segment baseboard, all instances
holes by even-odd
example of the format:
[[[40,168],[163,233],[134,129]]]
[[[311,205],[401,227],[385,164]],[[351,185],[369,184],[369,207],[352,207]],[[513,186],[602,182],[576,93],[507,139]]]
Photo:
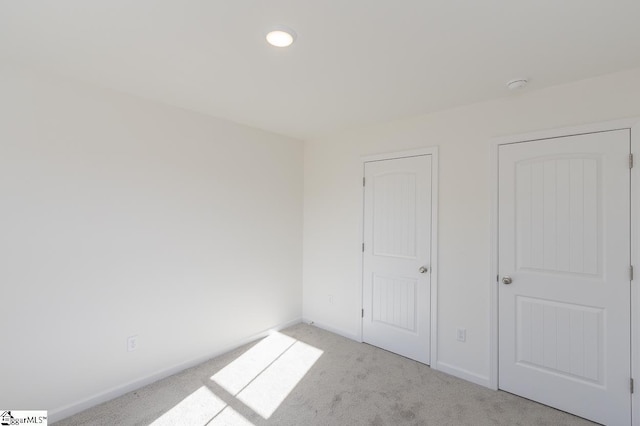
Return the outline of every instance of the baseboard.
[[[315,326],[324,330],[340,335],[344,337],[358,342],[362,342],[360,338],[357,334],[353,334],[337,328],[305,318],[301,321],[314,326]]]
[[[48,411],[48,420],[52,423],[56,422],[90,408],[167,377],[197,365],[210,359],[218,356],[251,342],[267,336],[271,331],[280,330],[302,322],[301,318],[295,319],[269,328],[245,338],[239,340],[221,349],[198,356],[187,361],[117,386],[111,388],[104,391],[65,406]]]
[[[442,362],[437,361],[431,364],[431,368],[435,369],[470,382],[486,387],[491,388],[491,383],[489,377],[479,375],[470,371]],[[362,342],[360,336],[345,331],[325,324],[316,322],[307,318],[303,318],[302,321],[306,323],[322,329],[358,342]]]
[[[440,371],[465,380],[485,387],[491,388],[490,378],[486,376],[482,376],[464,369],[442,362],[437,362],[435,369]]]
[[[491,383],[489,377],[479,375],[470,371],[442,362],[437,361],[431,364],[431,368],[435,369],[470,382],[486,387],[491,388]],[[345,331],[326,324],[316,322],[307,318],[303,318],[302,322],[315,326],[322,329],[358,342],[362,342],[360,336]]]

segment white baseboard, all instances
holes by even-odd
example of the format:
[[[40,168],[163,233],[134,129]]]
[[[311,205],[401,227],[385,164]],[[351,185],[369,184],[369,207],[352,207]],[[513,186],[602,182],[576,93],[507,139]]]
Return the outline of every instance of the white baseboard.
[[[210,359],[218,356],[251,342],[267,336],[271,331],[280,330],[302,322],[301,318],[295,319],[269,328],[248,337],[241,339],[226,347],[197,357],[187,361],[117,386],[111,388],[65,406],[49,410],[48,415],[48,420],[52,423],[56,422],[90,408],[167,377],[199,364]]]
[[[431,364],[431,368],[432,368],[473,383],[493,389],[489,377],[480,375],[444,362],[437,361]],[[321,323],[316,322],[307,318],[303,318],[302,322],[315,326],[322,329],[358,342],[362,342],[361,337],[355,334]]]
[[[341,329],[336,328],[325,324],[316,322],[306,318],[302,318],[302,322],[315,326],[322,329],[342,336],[347,338],[361,343],[362,341],[358,335],[347,332]]]
[[[439,361],[436,366],[435,369],[440,371],[465,380],[485,387],[491,388],[490,380],[488,376],[483,376],[461,368]]]

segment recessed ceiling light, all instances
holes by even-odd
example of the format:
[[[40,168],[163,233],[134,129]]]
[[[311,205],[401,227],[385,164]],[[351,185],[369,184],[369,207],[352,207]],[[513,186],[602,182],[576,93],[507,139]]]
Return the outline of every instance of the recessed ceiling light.
[[[511,90],[515,90],[522,89],[528,84],[528,79],[524,78],[519,78],[510,81],[506,83],[507,87]]]
[[[283,26],[276,27],[266,35],[266,39],[268,43],[274,46],[279,47],[287,47],[291,45],[295,40],[296,36],[295,32],[291,29]]]

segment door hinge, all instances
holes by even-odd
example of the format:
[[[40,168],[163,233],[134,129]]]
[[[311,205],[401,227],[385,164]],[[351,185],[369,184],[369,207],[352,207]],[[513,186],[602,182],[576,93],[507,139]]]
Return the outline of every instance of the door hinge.
[[[630,267],[630,280],[632,281],[634,278],[634,269],[632,264]]]
[[[363,241],[362,246],[362,252],[366,251],[365,250],[365,245]]]
[[[634,380],[632,377],[630,380],[630,391],[633,395],[634,391]]]
[[[631,154],[633,153],[629,154],[629,167],[630,169],[633,168],[634,163],[633,158],[633,154]]]
[[[364,318],[364,309],[362,309],[361,312],[361,317]]]
[[[500,274],[496,275],[496,282],[499,282],[499,275]]]
[[[365,185],[365,177],[363,177],[363,188]]]

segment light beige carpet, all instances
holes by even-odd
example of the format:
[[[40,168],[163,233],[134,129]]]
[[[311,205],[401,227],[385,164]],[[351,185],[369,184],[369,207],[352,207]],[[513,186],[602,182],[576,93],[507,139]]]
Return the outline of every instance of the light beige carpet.
[[[356,342],[306,324],[299,324],[260,341],[247,345],[197,366],[56,423],[58,426],[89,425],[292,425],[588,425],[593,423],[505,392],[496,392],[431,369],[427,366],[368,345]]]

